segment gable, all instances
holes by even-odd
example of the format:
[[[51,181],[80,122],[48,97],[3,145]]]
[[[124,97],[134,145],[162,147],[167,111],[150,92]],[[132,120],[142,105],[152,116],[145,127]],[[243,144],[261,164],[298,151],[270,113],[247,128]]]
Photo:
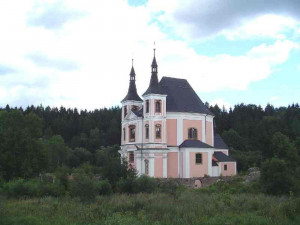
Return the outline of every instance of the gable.
[[[137,115],[131,111],[129,111],[129,112],[124,119],[125,120],[133,120],[138,119]]]

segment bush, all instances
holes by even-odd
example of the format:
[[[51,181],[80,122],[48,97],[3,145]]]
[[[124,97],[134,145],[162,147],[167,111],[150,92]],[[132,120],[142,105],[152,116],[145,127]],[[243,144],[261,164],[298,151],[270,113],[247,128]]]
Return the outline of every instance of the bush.
[[[72,197],[79,197],[81,201],[86,202],[92,201],[95,200],[96,195],[95,186],[93,179],[88,176],[84,174],[76,174],[75,173],[74,178],[71,184],[71,193]]]
[[[57,184],[47,183],[49,184],[41,184],[39,188],[39,195],[40,197],[44,196],[48,196],[57,197],[65,195],[65,190],[64,186]]]
[[[285,161],[277,158],[273,158],[270,160],[265,161],[262,165],[260,180],[262,191],[268,194],[276,195],[287,194],[291,191],[293,184],[291,172],[288,167],[288,166]]]
[[[177,194],[176,193],[177,189],[180,185],[176,179],[168,179],[164,180],[160,180],[159,185],[158,184],[159,189],[161,192],[173,195]]]
[[[112,194],[113,190],[112,192],[112,187],[110,183],[106,180],[103,180],[99,181],[95,181],[95,188],[96,194],[103,195],[108,195]]]
[[[117,185],[118,188],[121,193],[135,193],[137,192],[137,188],[136,179],[134,178],[130,178],[124,179],[126,178],[121,178]]]
[[[64,187],[65,191],[68,191],[70,188],[70,183],[68,177],[68,172],[66,167],[61,167],[59,168],[58,168],[55,174],[56,179],[56,183],[57,181],[59,185]]]
[[[148,176],[143,175],[136,179],[136,191],[139,192],[150,193],[155,192],[155,191],[157,187],[157,183],[155,179],[153,178],[148,177]]]
[[[38,196],[39,194],[39,181],[34,179],[26,181],[22,179],[18,179],[9,182],[4,185],[4,193],[6,193],[8,197],[17,197],[15,198],[24,197],[31,197]]]

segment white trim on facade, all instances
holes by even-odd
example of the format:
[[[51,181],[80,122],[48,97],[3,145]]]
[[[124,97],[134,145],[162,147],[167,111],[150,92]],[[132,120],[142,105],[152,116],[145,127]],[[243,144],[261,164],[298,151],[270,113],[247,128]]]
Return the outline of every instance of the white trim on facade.
[[[167,178],[167,153],[164,153],[163,156],[163,178]]]

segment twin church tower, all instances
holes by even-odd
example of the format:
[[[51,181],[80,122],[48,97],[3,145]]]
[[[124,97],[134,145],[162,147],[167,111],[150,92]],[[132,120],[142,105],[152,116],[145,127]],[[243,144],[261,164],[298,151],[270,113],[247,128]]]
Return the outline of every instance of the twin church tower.
[[[139,175],[144,174],[152,177],[163,178],[180,178],[203,177],[204,175],[215,176],[228,176],[236,174],[236,162],[228,156],[228,148],[220,136],[214,133],[214,129],[213,122],[214,116],[201,100],[186,80],[167,77],[163,77],[159,82],[158,77],[158,67],[154,50],[154,55],[151,67],[151,77],[149,87],[142,96],[143,99],[138,95],[136,85],[136,76],[133,64],[131,69],[128,93],[122,101],[122,123],[121,148],[119,152],[122,158],[128,161],[129,165],[135,169]]]

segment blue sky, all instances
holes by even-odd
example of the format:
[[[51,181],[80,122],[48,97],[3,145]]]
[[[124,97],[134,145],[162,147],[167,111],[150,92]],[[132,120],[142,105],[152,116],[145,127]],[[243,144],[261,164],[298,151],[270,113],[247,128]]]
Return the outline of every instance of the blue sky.
[[[159,77],[169,76],[187,79],[202,100],[228,108],[240,103],[265,105],[269,103],[279,106],[286,106],[300,101],[300,0],[251,0],[139,0],[88,1],[66,0],[12,0],[0,2],[0,107],[8,104],[15,106],[40,105],[61,106],[91,109],[119,105],[122,98],[126,95],[132,58],[137,76],[138,93],[142,94],[147,88],[150,78],[150,66],[153,55],[153,42],[156,42]]]

